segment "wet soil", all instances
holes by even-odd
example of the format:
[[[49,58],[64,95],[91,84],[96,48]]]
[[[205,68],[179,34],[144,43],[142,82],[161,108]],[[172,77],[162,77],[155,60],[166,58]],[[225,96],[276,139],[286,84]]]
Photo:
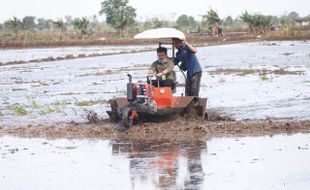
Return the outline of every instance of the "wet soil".
[[[93,124],[87,123],[58,123],[47,125],[42,124],[38,125],[16,126],[0,126],[0,135],[13,135],[25,137],[38,137],[61,138],[89,138],[112,139],[118,138],[125,139],[139,139],[143,140],[158,139],[167,139],[171,140],[176,139],[183,139],[192,140],[199,139],[203,140],[212,137],[235,136],[251,136],[266,135],[283,134],[281,133],[289,134],[301,132],[302,133],[310,133],[310,120],[300,121],[274,121],[270,120],[256,121],[205,121],[194,119],[189,119],[182,117],[176,118],[176,120],[158,123],[140,123],[128,129],[120,126],[122,125],[112,123],[108,120],[101,121]]]

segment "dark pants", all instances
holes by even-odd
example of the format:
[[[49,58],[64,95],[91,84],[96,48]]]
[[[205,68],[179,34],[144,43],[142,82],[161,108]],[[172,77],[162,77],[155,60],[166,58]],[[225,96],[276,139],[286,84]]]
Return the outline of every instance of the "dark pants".
[[[185,95],[188,96],[197,96],[197,97],[199,96],[200,84],[202,73],[203,72],[196,72],[198,73],[194,73],[191,77],[187,77],[185,91]]]
[[[169,87],[173,88],[174,86],[174,82],[172,80],[166,79],[168,80],[159,80],[159,87]],[[152,80],[152,85],[156,87],[158,87],[158,81],[156,80]]]

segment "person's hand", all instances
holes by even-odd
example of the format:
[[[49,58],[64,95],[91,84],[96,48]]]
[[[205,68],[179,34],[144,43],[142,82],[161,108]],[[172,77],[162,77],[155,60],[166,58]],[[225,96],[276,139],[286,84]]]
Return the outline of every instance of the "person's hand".
[[[153,77],[155,75],[152,73],[148,73],[147,76],[149,77]]]
[[[156,76],[158,77],[160,77],[164,74],[162,73],[157,73]]]

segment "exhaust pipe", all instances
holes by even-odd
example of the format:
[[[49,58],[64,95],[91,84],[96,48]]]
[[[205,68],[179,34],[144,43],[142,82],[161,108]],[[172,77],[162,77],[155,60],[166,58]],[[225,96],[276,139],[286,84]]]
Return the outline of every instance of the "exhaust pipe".
[[[133,96],[134,90],[134,86],[132,82],[132,75],[128,74],[127,75],[129,79],[129,82],[127,84],[127,98],[128,102],[133,102],[134,98],[134,94]]]

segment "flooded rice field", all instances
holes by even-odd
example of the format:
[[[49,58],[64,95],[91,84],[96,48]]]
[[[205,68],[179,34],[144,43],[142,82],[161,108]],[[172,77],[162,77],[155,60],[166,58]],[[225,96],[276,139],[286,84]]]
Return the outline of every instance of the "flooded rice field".
[[[218,120],[201,121],[194,118],[179,117],[175,120],[159,123],[142,123],[124,131],[107,121],[108,99],[126,95],[127,73],[134,75],[134,81],[143,81],[151,62],[156,59],[155,46],[59,48],[14,50],[1,50],[0,83],[0,189],[10,190],[27,189],[63,189],[67,190],[92,189],[194,189],[279,190],[309,190],[310,183],[310,41],[275,41],[200,47],[197,53],[203,68],[203,74],[200,96],[208,98],[208,117],[222,118]],[[176,67],[178,80],[177,96],[184,93],[184,79]],[[50,57],[82,56],[91,57],[48,61],[36,61]],[[101,123],[88,123],[87,116],[89,112],[96,113]],[[145,51],[138,53],[131,53],[134,51]],[[23,64],[14,64],[24,62],[31,62]]]
[[[143,51],[152,50],[157,46],[151,45],[146,45],[140,46],[136,45],[126,46],[120,46],[114,45],[116,46],[94,46],[72,47],[67,47],[45,48],[38,48],[16,49],[0,49],[0,55],[1,53],[0,61],[0,65],[10,64],[24,62],[38,61],[46,59],[46,60],[51,59],[49,60],[56,59],[62,59],[60,58],[69,59],[75,57],[82,57],[95,56],[111,54],[129,53],[137,51]]]
[[[310,41],[292,41],[276,42],[260,42],[203,47],[198,48],[198,57],[204,69],[200,95],[208,98],[208,108],[218,111],[237,120],[283,119],[309,120],[310,114]],[[0,123],[4,125],[37,124],[80,122],[86,122],[86,112],[93,109],[101,118],[107,118],[108,100],[113,97],[124,96],[126,92],[127,73],[134,75],[134,81],[143,80],[152,61],[156,59],[155,46],[139,47],[140,48],[150,48],[155,51],[94,57],[88,58],[48,62],[5,65],[0,67]],[[0,53],[3,62],[11,60],[24,60],[36,58],[49,53],[59,56],[66,53],[106,51],[119,51],[119,47],[81,48],[54,49],[8,50],[13,52]],[[184,94],[184,79],[176,66],[179,86],[176,95]],[[131,50],[138,47],[127,47]]]
[[[310,185],[310,134],[295,134],[293,135],[283,135],[252,137],[238,137],[212,138],[205,141],[150,141],[146,140],[138,141],[122,140],[118,139],[110,140],[88,139],[69,139],[21,138],[6,136],[0,137],[0,188],[14,190],[21,189],[64,189],[69,190],[90,189],[94,190],[99,189],[195,189],[243,189],[272,190],[276,189],[295,190],[308,190]]]

